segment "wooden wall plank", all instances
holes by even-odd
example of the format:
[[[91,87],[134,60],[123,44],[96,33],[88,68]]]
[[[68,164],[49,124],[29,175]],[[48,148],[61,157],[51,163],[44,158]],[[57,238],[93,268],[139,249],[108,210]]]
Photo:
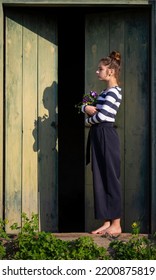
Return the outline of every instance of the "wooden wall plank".
[[[149,22],[148,13],[139,11],[141,12],[133,12],[133,18],[130,13],[126,15],[126,32],[125,67],[125,176],[126,180],[125,183],[125,218],[127,222],[127,230],[131,230],[131,225],[134,220],[139,220],[142,227],[141,229],[144,233],[149,231],[148,225],[149,207],[148,205],[149,201],[149,79],[148,72],[149,74],[148,53],[149,49],[148,40],[149,33],[148,35]]]
[[[35,140],[33,136],[35,121],[37,118],[37,20],[36,16],[25,13],[23,16],[23,135],[22,168],[23,171],[22,176],[22,212],[28,213],[27,214],[30,218],[32,213],[38,213],[38,181],[37,174],[38,170],[37,163],[37,154],[34,150]]]
[[[116,50],[120,52],[121,56],[121,68],[120,85],[122,89],[122,101],[121,105],[117,114],[115,125],[116,125],[118,134],[120,139],[121,160],[121,176],[120,178],[122,190],[122,220],[125,220],[124,217],[125,212],[124,209],[125,183],[124,164],[126,163],[124,162],[125,156],[125,151],[124,147],[125,141],[125,117],[124,119],[125,113],[125,108],[124,103],[125,105],[125,101],[124,76],[125,75],[124,68],[125,46],[124,37],[125,39],[125,18],[121,12],[116,11],[116,12],[110,14],[110,51]],[[123,231],[124,229],[124,222],[123,224]]]
[[[98,81],[96,74],[96,72],[99,60],[109,52],[109,17],[108,13],[103,16],[103,14],[99,14],[97,18],[97,14],[91,14],[86,16],[86,22],[85,37],[86,35],[85,48],[86,51],[85,58],[86,74],[85,79],[85,83],[86,91],[91,90],[97,90],[101,91],[102,90],[104,85]]]
[[[38,38],[38,126],[39,124],[38,131],[38,157],[38,173],[39,193],[40,215],[40,228],[49,231],[53,231],[53,232],[58,230],[58,203],[57,199],[58,185],[57,183],[58,179],[58,168],[57,163],[58,159],[57,140],[57,93],[57,48],[57,29],[56,20],[54,16],[48,17],[44,16],[40,16],[38,24],[38,29],[40,34],[44,34],[44,37],[40,35]]]
[[[0,136],[1,134],[0,141],[0,219],[4,218],[3,217],[3,150],[4,152],[3,147],[3,111],[4,107],[3,106],[4,102],[3,97],[3,60],[3,44],[4,46],[3,37],[3,27],[2,29],[3,23],[3,9],[1,4],[0,6],[0,27],[1,25],[0,32],[0,90],[1,94],[0,99]]]
[[[99,60],[103,57],[107,55],[109,51],[109,14],[99,14],[97,17],[97,14],[86,15],[85,40],[85,85],[86,93],[92,90],[96,90],[99,94],[104,87],[104,84],[97,79],[96,72],[98,65]],[[97,220],[94,218],[94,205],[93,194],[92,177],[92,173],[90,163],[85,170],[85,230],[90,232],[94,227],[98,227],[102,222]],[[85,127],[85,143],[87,143],[87,140],[89,128]]]
[[[7,226],[7,230],[9,233],[9,227],[13,222],[17,222],[20,226],[21,222],[21,191],[22,177],[21,168],[22,164],[21,160],[22,144],[22,82],[22,29],[21,24],[16,23],[16,19],[21,22],[22,20],[20,15],[15,15],[14,13],[15,20],[7,17],[6,20],[6,86],[6,109],[5,107],[6,115],[5,123],[6,129],[6,155],[5,172],[6,170],[5,178],[5,215],[9,222]]]
[[[49,7],[50,3],[52,5],[59,5],[63,6],[68,5],[95,5],[95,0],[56,0],[18,0],[14,0],[14,2],[11,1],[13,0],[0,0],[0,3],[11,4],[9,3],[13,4],[12,3],[20,5],[29,6],[30,4],[34,6],[35,5],[48,5]],[[96,4],[102,5],[100,4],[111,5],[149,5],[149,0],[96,0]]]
[[[156,232],[156,186],[156,136],[156,87],[156,3],[154,0],[152,3],[151,24],[151,198],[150,196],[151,202],[151,214],[150,219],[151,217],[151,232],[154,233]]]

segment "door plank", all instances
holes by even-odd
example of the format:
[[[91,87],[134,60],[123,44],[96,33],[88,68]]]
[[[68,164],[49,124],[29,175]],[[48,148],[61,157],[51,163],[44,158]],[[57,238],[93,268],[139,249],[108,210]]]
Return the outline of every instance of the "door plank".
[[[110,37],[110,51],[111,51],[115,50],[120,52],[121,56],[121,68],[120,85],[122,89],[122,101],[121,105],[117,114],[115,125],[120,139],[121,161],[121,176],[120,178],[122,190],[122,198],[123,196],[122,203],[122,216],[124,219],[124,212],[125,214],[124,207],[124,194],[125,190],[124,186],[125,182],[124,183],[125,178],[124,173],[124,152],[125,132],[125,117],[124,119],[125,111],[125,105],[124,107],[125,99],[125,92],[124,85],[125,75],[125,71],[123,71],[124,67],[124,51],[125,43],[124,45],[125,31],[125,18],[122,13],[123,12],[115,12],[112,14],[111,12],[110,17],[110,34],[114,35]]]
[[[149,232],[148,226],[149,204],[148,206],[149,190],[149,116],[149,97],[148,54],[148,21],[149,23],[148,14],[139,12],[141,13],[133,13],[133,17],[129,14],[126,18],[126,35],[125,64],[126,64],[125,71],[125,149],[125,218],[127,222],[127,227],[129,230],[133,220],[139,220],[141,223],[142,231]]]
[[[21,96],[22,88],[22,26],[16,22],[16,17],[21,23],[22,19],[20,15],[14,15],[15,19],[6,18],[6,90],[6,104],[5,115],[6,147],[5,182],[6,186],[5,191],[5,215],[9,222],[6,227],[6,230],[9,231],[9,228],[12,223],[16,222],[21,226],[21,193],[22,175],[21,168],[22,164],[21,160],[22,144],[22,94]]]
[[[37,118],[37,20],[35,14],[33,17],[26,13],[23,16],[23,117],[23,136],[22,165],[22,212],[25,212],[30,219],[32,213],[38,213],[38,193],[37,170],[38,172],[37,163],[37,153],[33,150],[34,142],[34,138],[32,132],[34,129],[34,123]]]
[[[57,89],[57,31],[56,20],[51,17],[47,18],[45,16],[41,16],[38,24],[38,28],[41,34],[45,33],[44,34],[44,38],[41,36],[38,37],[38,107],[38,139],[39,143],[38,152],[38,173],[39,193],[40,215],[40,225],[41,229],[45,229],[47,231],[57,231],[58,208],[57,196],[58,188],[57,182],[58,180],[57,176],[58,168],[57,163],[58,159],[57,136]]]
[[[4,101],[3,88],[3,84],[4,80],[3,75],[4,64],[3,59],[3,51],[4,37],[4,33],[3,35],[4,30],[2,27],[4,22],[3,15],[3,7],[4,6],[0,5],[0,27],[1,25],[0,32],[0,82],[0,90],[1,94],[0,103],[0,136],[1,134],[0,141],[0,219],[4,218],[3,217],[3,188],[4,184],[3,179],[3,173],[4,155],[4,151],[3,147],[4,141],[4,121],[3,123],[4,115]]]
[[[96,72],[98,65],[98,61],[103,57],[107,55],[109,51],[109,14],[102,15],[104,14],[92,14],[86,16],[85,39],[86,37],[85,44],[85,88],[87,93],[91,90],[96,90],[99,94],[104,87],[104,84],[97,80]],[[86,166],[85,173],[85,228],[88,232],[99,226],[102,222],[95,220],[94,215],[94,203],[93,194],[92,177],[92,173],[90,164]],[[87,143],[89,128],[85,127],[85,142]]]

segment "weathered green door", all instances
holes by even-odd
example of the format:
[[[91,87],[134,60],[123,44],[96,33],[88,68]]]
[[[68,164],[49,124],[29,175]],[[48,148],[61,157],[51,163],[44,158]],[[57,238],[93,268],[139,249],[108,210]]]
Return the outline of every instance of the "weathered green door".
[[[77,7],[65,13],[63,8],[16,8],[5,9],[5,123],[5,157],[4,206],[5,217],[10,221],[6,231],[14,221],[21,225],[21,213],[25,212],[30,218],[32,212],[39,214],[40,222],[40,229],[53,232],[58,230],[65,231],[84,231],[84,138],[83,115],[78,115],[75,105],[80,98],[83,91],[84,82],[84,39],[80,47],[77,43],[73,46],[73,41],[80,41],[84,32],[84,19],[80,17]],[[75,53],[80,55],[74,64]],[[74,21],[74,35],[70,23]],[[77,85],[75,82],[76,75],[80,80]]]
[[[9,221],[7,231],[9,231],[9,225],[16,221],[21,226],[21,213],[24,212],[30,217],[32,212],[39,214],[40,224],[40,228],[49,231],[57,231],[57,125],[57,48],[57,26],[55,16],[47,13],[45,14],[24,9],[11,9],[5,10],[6,31],[5,36],[5,110],[5,194],[4,198],[5,216]]]
[[[85,32],[86,44],[85,48],[86,60],[85,59],[86,71],[85,84],[86,92],[90,90],[95,90],[99,91],[105,86],[98,81],[95,73],[99,59],[108,54],[113,50],[120,50],[122,57],[122,67],[121,84],[123,95],[123,101],[119,111],[116,123],[118,133],[120,137],[121,145],[121,174],[123,209],[122,220],[123,228],[126,232],[131,230],[131,225],[134,220],[141,222],[141,232],[149,232],[149,216],[150,212],[149,205],[150,190],[149,185],[149,132],[150,128],[149,113],[150,94],[149,87],[149,17],[148,10],[140,9],[125,10],[115,11],[95,14],[91,14],[86,17],[86,28]],[[102,223],[94,220],[92,181],[92,175],[90,169],[90,165],[86,169],[86,189],[85,193],[86,221],[86,231],[90,230]],[[88,128],[86,128],[86,140],[88,133]]]

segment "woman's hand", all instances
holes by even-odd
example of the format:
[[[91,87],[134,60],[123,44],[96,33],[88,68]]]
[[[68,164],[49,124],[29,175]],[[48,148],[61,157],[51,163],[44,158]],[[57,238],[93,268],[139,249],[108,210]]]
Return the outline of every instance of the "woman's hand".
[[[92,116],[96,114],[97,112],[97,110],[95,106],[87,105],[85,107],[85,113],[90,116]]]

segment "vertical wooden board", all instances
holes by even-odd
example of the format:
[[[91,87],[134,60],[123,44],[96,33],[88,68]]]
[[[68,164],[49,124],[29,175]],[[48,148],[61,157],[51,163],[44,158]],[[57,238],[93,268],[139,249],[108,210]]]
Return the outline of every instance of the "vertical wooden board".
[[[9,227],[13,222],[17,222],[20,226],[21,216],[21,156],[22,148],[21,150],[22,140],[22,105],[21,107],[22,101],[22,28],[21,24],[17,23],[16,18],[20,23],[22,20],[20,15],[15,15],[11,19],[7,14],[6,19],[6,86],[5,91],[6,105],[5,110],[6,114],[5,119],[5,127],[6,132],[5,139],[6,150],[5,177],[5,217],[9,220],[9,224],[7,226],[8,233],[10,229]]]
[[[148,72],[149,71],[148,64],[148,36],[149,20],[146,12],[133,12],[133,17],[128,13],[126,17],[126,35],[125,66],[125,93],[126,91],[125,100],[125,208],[126,230],[130,230],[133,220],[139,220],[142,226],[141,230],[147,232],[148,232],[148,219],[149,211],[148,207],[149,191],[149,88],[148,79],[149,81]]]
[[[85,89],[87,92],[91,90],[101,91],[103,88],[103,83],[102,83],[97,79],[96,72],[98,65],[99,60],[103,57],[107,55],[109,52],[109,15],[107,14],[96,14],[92,14],[90,15],[86,15],[85,30],[85,39],[86,37],[85,44],[85,69],[86,73],[85,80]]]
[[[40,213],[40,224],[41,230],[52,231],[58,231],[58,210],[57,193],[58,183],[57,185],[58,177],[58,170],[57,163],[58,159],[57,140],[57,70],[58,67],[57,62],[57,48],[58,50],[57,41],[57,28],[55,16],[51,15],[48,16],[40,16],[38,23],[38,35],[39,33],[38,42],[38,115],[38,141],[39,139],[38,148],[39,157],[38,166],[39,195]]]
[[[120,52],[121,56],[121,67],[120,84],[119,84],[122,89],[122,102],[118,111],[115,123],[120,140],[121,158],[121,178],[120,178],[122,190],[122,221],[124,221],[124,212],[125,214],[124,207],[124,190],[125,192],[124,183],[125,176],[124,171],[124,153],[125,149],[124,145],[125,139],[124,140],[125,134],[124,128],[125,126],[125,121],[124,117],[125,113],[125,105],[124,107],[125,100],[124,79],[124,71],[125,73],[124,64],[125,39],[125,17],[124,17],[122,12],[121,11],[119,12],[115,12],[110,14],[110,51],[111,51],[115,50]],[[124,229],[124,223],[122,222],[123,231]]]
[[[37,156],[36,145],[37,147],[36,131],[37,107],[37,21],[36,16],[28,13],[24,13],[23,18],[23,140],[22,163],[22,212],[28,213],[27,214],[30,219],[32,213],[38,214],[38,195],[37,160]]]
[[[151,150],[151,202],[150,200],[151,206],[151,216],[150,214],[151,220],[151,232],[154,233],[156,232],[156,186],[156,150],[155,152],[156,146],[156,96],[156,51],[155,53],[156,47],[156,2],[154,1],[152,2],[151,17],[151,60],[150,58],[151,66],[151,108],[150,106],[151,114],[151,140],[150,138]]]
[[[3,58],[3,29],[4,28],[0,28],[0,90],[1,94],[0,101],[0,136],[1,134],[0,141],[0,219],[2,219],[3,215],[3,108],[4,104],[3,95]],[[0,5],[0,26],[2,27],[3,25],[3,9],[1,3]]]
[[[86,16],[85,37],[85,92],[89,92],[91,90],[96,90],[99,94],[104,87],[104,84],[97,79],[96,72],[98,65],[100,59],[105,56],[109,53],[109,14],[103,14],[92,14]],[[86,167],[85,182],[85,230],[90,231],[99,226],[102,222],[95,220],[94,215],[94,203],[93,194],[92,175],[91,168],[90,164]],[[85,127],[85,146],[86,146],[88,135],[89,128]]]

